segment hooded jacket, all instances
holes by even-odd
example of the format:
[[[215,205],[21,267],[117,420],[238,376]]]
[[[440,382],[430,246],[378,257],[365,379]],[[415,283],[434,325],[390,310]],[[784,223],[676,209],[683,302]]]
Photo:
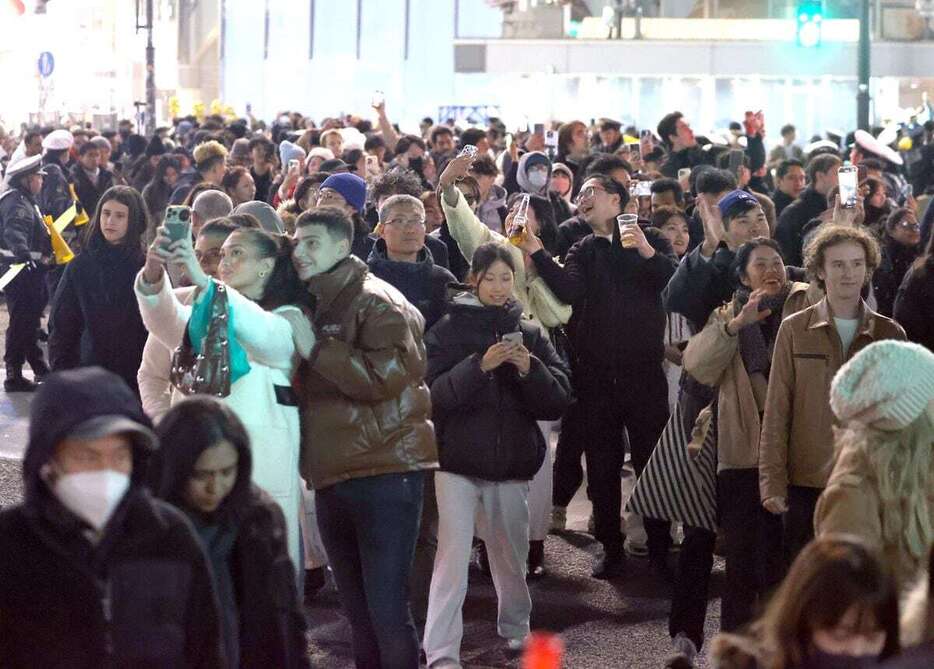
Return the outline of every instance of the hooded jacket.
[[[99,667],[128,668],[223,667],[217,604],[206,559],[188,521],[174,507],[152,498],[143,486],[148,448],[137,441],[132,444],[133,464],[130,486],[95,545],[84,537],[88,526],[59,502],[40,474],[53,455],[56,445],[75,428],[93,417],[116,414],[148,427],[149,423],[136,398],[118,377],[97,367],[50,375],[36,395],[31,408],[30,433],[23,468],[25,502],[0,512],[0,664],[5,667]]]
[[[307,625],[296,588],[295,568],[289,556],[285,518],[279,505],[264,491],[252,483],[252,452],[242,444],[233,444],[238,452],[237,481],[218,511],[208,515],[186,508],[182,496],[197,459],[203,451],[196,453],[189,443],[175,439],[174,443],[163,443],[154,460],[150,485],[157,495],[185,512],[197,527],[220,527],[235,533],[236,538],[226,565],[232,581],[235,601],[226,602],[222,588],[216,587],[222,609],[229,606],[234,611],[222,611],[225,617],[230,613],[236,613],[234,638],[239,639],[238,666],[246,669],[272,667],[287,669],[310,666],[307,654],[305,632]]]
[[[367,261],[370,272],[399,290],[411,304],[417,308],[425,320],[425,331],[429,330],[444,314],[447,308],[448,297],[447,292],[448,285],[456,282],[455,277],[447,270],[434,264],[432,254],[426,246],[419,253],[415,262],[394,261],[389,259],[385,240],[377,239]]]
[[[119,375],[138,394],[137,374],[148,334],[141,317],[133,289],[135,277],[143,264],[143,254],[99,240],[97,244],[90,246],[67,265],[51,303],[49,351],[51,366],[54,371],[82,366],[99,365]]]
[[[307,285],[316,302],[312,322],[318,339],[308,359],[300,365],[294,384],[302,396],[300,406],[302,421],[301,472],[318,490],[350,479],[437,468],[437,454],[430,416],[430,396],[424,381],[426,361],[423,339],[424,319],[396,288],[369,273],[367,266],[354,256],[348,256],[326,273],[313,277]]]
[[[512,299],[501,307],[483,305],[473,293],[461,293],[453,301],[449,314],[425,337],[429,360],[427,379],[430,386],[437,433],[440,465],[443,471],[493,481],[530,480],[541,466],[546,451],[545,442],[535,421],[560,419],[570,400],[569,372],[539,326],[522,318],[522,307]],[[521,378],[515,366],[506,363],[489,373],[482,372],[480,365],[483,355],[504,333],[522,332],[523,343],[532,356],[529,374]]]

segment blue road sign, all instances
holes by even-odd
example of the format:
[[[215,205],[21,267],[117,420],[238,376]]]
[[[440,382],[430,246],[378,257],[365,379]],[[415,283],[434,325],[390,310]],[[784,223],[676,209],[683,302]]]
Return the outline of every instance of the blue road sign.
[[[55,60],[53,54],[47,51],[41,53],[38,60],[38,70],[41,77],[47,77],[51,75],[54,70],[55,64]]]

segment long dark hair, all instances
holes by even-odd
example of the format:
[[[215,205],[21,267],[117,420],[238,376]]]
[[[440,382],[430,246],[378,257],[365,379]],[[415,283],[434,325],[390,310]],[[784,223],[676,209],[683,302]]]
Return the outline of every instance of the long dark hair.
[[[273,234],[261,229],[251,228],[240,228],[235,233],[247,239],[256,250],[259,258],[275,258],[275,263],[258,304],[267,310],[273,310],[286,305],[309,306],[310,297],[292,263],[292,243],[286,235]]]
[[[224,441],[229,442],[239,454],[237,479],[231,491],[215,513],[226,519],[235,520],[245,508],[249,497],[252,463],[248,433],[236,414],[221,401],[206,396],[186,399],[172,407],[163,417],[156,429],[160,444],[150,464],[148,475],[149,484],[156,496],[180,508],[188,508],[186,488],[198,459],[204,451]]]
[[[539,225],[539,231],[538,235],[545,249],[552,255],[557,255],[558,237],[558,228],[554,211],[551,201],[545,197],[530,194],[530,206],[534,212]],[[507,207],[511,210],[516,203],[524,194],[520,193],[514,193],[508,198]]]
[[[124,249],[127,256],[136,259],[142,259],[145,254],[143,239],[149,224],[149,215],[141,194],[133,187],[117,185],[110,188],[104,193],[98,203],[96,210],[85,234],[84,241],[85,248],[95,250],[107,247],[109,243],[105,240],[100,230],[100,220],[102,209],[107,202],[116,201],[128,207],[128,225],[126,234],[119,245]]]

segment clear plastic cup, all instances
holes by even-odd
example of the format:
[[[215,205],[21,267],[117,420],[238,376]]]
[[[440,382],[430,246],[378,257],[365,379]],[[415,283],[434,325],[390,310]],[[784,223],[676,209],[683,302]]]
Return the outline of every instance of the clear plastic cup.
[[[627,240],[623,241],[623,235],[628,226],[638,225],[638,214],[625,213],[617,216],[617,220],[622,246],[625,248],[632,248],[636,245]]]

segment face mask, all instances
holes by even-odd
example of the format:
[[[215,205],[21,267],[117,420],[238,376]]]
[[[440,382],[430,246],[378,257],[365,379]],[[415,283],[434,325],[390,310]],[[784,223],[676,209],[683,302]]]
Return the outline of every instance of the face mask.
[[[129,487],[130,480],[128,475],[112,470],[100,470],[61,475],[53,485],[53,492],[62,504],[76,515],[87,522],[98,531],[102,530]]]
[[[862,656],[855,656],[839,654],[832,654],[816,649],[814,649],[805,666],[817,669],[866,669],[877,666],[879,661],[877,656],[868,655]]]
[[[537,189],[542,189],[548,181],[548,177],[547,173],[540,171],[536,171],[528,174],[529,183]]]

